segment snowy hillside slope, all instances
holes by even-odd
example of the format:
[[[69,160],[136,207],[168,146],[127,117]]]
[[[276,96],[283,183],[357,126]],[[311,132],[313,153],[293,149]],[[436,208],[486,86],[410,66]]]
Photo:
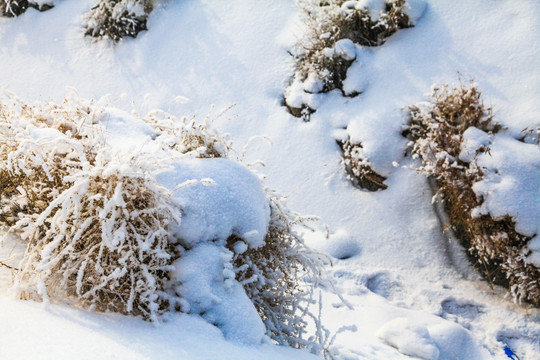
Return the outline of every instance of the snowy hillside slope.
[[[427,0],[427,9],[414,28],[400,30],[379,47],[367,50],[358,71],[365,85],[364,92],[355,98],[346,98],[336,91],[320,96],[318,109],[307,124],[289,114],[282,105],[283,94],[293,73],[293,60],[288,52],[303,34],[294,0],[255,1],[251,0],[181,0],[164,2],[148,17],[148,31],[114,45],[82,37],[81,18],[93,1],[56,1],[54,9],[41,13],[32,9],[16,19],[0,18],[0,84],[32,104],[36,100],[61,102],[69,85],[83,98],[99,98],[108,93],[114,106],[143,113],[156,107],[178,115],[205,114],[236,105],[213,122],[218,130],[229,133],[239,154],[254,135],[265,135],[273,144],[255,138],[247,148],[245,162],[261,160],[267,165],[258,171],[267,175],[267,184],[286,195],[288,206],[299,213],[318,215],[331,231],[327,240],[323,228],[305,234],[308,245],[331,255],[334,265],[328,272],[346,300],[346,305],[330,292],[324,292],[323,322],[333,333],[343,326],[356,326],[356,330],[338,333],[333,348],[335,359],[506,359],[503,347],[508,344],[522,359],[534,359],[540,351],[540,312],[514,304],[501,288],[491,289],[463,260],[463,250],[445,242],[431,203],[431,192],[424,177],[414,172],[415,162],[403,156],[408,141],[400,135],[403,123],[401,108],[424,100],[433,83],[456,83],[459,73],[464,79],[474,78],[499,122],[516,138],[522,129],[540,124],[540,5],[535,0],[511,1]],[[308,353],[270,345],[244,346],[226,341],[219,330],[198,317],[179,314],[170,315],[163,324],[152,325],[141,320],[117,315],[94,314],[63,306],[17,301],[9,295],[10,271],[0,267],[0,358],[86,358],[285,359],[315,358]],[[353,187],[345,177],[336,140],[345,133],[361,140],[375,167],[387,176],[388,189],[370,194]],[[0,252],[0,261],[15,253],[8,238]]]

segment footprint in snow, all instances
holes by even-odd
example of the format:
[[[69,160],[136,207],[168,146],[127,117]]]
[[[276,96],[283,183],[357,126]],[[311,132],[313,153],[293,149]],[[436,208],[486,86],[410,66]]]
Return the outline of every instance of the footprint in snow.
[[[390,300],[394,298],[396,294],[402,290],[401,283],[392,277],[389,273],[385,272],[380,272],[370,276],[366,279],[365,286],[372,292],[380,296]]]
[[[467,328],[470,328],[470,322],[475,319],[480,315],[484,313],[483,306],[478,304],[475,304],[471,301],[463,299],[458,299],[451,297],[442,301],[441,306],[441,310],[439,315],[443,318],[456,322]]]
[[[353,238],[345,231],[338,231],[337,233],[331,234],[325,250],[333,257],[340,260],[346,260],[357,256],[361,254],[361,249],[357,241]]]

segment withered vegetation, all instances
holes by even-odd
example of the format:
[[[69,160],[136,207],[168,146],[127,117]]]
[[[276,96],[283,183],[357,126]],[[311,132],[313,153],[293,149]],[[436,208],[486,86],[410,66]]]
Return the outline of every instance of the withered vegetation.
[[[474,160],[467,163],[459,159],[464,132],[472,126],[490,134],[498,132],[501,127],[493,122],[493,116],[490,108],[486,107],[481,100],[481,93],[473,83],[469,86],[451,87],[444,85],[433,90],[431,102],[410,106],[410,124],[406,132],[412,141],[412,153],[421,158],[423,165],[421,169],[425,174],[434,177],[438,185],[438,191],[444,200],[451,227],[457,237],[468,250],[477,268],[491,284],[497,284],[507,287],[516,301],[528,302],[536,307],[540,306],[540,270],[525,260],[530,251],[525,247],[531,238],[516,232],[514,220],[509,216],[494,218],[489,215],[473,216],[473,210],[482,204],[484,200],[476,195],[472,186],[483,178],[483,171]],[[489,147],[481,147],[477,154],[489,152]]]
[[[98,0],[97,2],[85,16],[84,25],[85,31],[85,35],[97,38],[107,38],[116,42],[126,37],[136,37],[142,31],[147,30],[147,20],[149,15],[153,10],[157,0]]]
[[[335,49],[338,42],[344,40],[350,40],[353,44],[370,47],[382,45],[388,37],[395,33],[399,29],[408,28],[413,26],[405,12],[406,0],[387,0],[384,9],[376,19],[372,19],[368,9],[358,6],[356,2],[341,0],[330,0],[326,1],[312,0],[299,1],[300,8],[303,15],[307,30],[305,36],[297,45],[298,49],[295,56],[296,70],[292,82],[303,82],[311,77],[322,83],[322,87],[316,92],[328,92],[339,88],[345,96],[357,96],[357,91],[347,95],[343,90],[343,82],[347,76],[347,72],[355,59]],[[293,116],[309,119],[309,115],[315,111],[305,104],[299,107],[290,105],[285,97],[285,105]]]
[[[356,186],[369,191],[387,190],[388,186],[384,182],[387,178],[374,171],[370,162],[363,155],[361,150],[363,145],[359,144],[353,144],[348,140],[344,142],[338,141],[339,144],[343,152],[343,158],[342,162],[344,166],[350,181]]]
[[[294,226],[302,225],[307,220],[285,209],[278,198],[267,192],[270,198],[271,216],[268,230],[265,239],[265,243],[262,247],[254,248],[248,248],[244,253],[235,253],[234,260],[236,278],[244,287],[248,296],[252,301],[266,326],[268,336],[283,345],[288,345],[299,348],[305,347],[308,343],[304,337],[307,325],[313,315],[309,308],[314,301],[314,292],[317,282],[321,278],[322,268],[326,261],[324,257],[306,248],[302,239],[294,230]],[[232,236],[228,239],[227,246],[232,250],[237,241],[243,241],[237,236]]]
[[[29,8],[34,8],[40,11],[45,11],[50,9],[54,6],[52,0],[48,3],[43,4],[39,4],[35,2],[26,0],[0,0],[0,16],[9,17],[15,17],[20,15],[24,13]]]
[[[302,79],[306,79],[311,73],[315,73],[323,82],[324,86],[322,92],[326,92],[336,89],[341,89],[343,81],[346,77],[347,71],[354,59],[348,59],[333,52],[328,52],[329,49],[334,49],[337,42],[343,39],[350,39],[354,44],[371,47],[383,45],[386,39],[400,29],[411,27],[408,16],[404,13],[405,0],[390,0],[386,2],[384,11],[380,14],[379,18],[374,20],[370,16],[368,9],[353,6],[343,7],[344,3],[353,3],[343,0],[332,0],[328,1],[317,1],[318,7],[312,5],[301,7],[306,16],[306,20],[308,27],[308,33],[301,45],[304,50],[303,54],[297,58],[297,70]]]
[[[167,205],[168,192],[156,188],[142,177],[117,174],[107,177],[98,174],[77,182],[68,192],[64,192],[32,226],[27,252],[22,263],[19,278],[21,298],[25,299],[67,302],[100,312],[115,312],[140,316],[146,319],[156,320],[158,315],[174,306],[174,299],[168,296],[166,290],[172,263],[178,256],[175,246],[169,239],[168,226],[173,221],[175,209]]]
[[[27,248],[14,280],[14,288],[22,299],[68,303],[90,310],[135,315],[148,320],[157,320],[165,311],[183,311],[183,300],[172,278],[173,263],[185,253],[183,243],[171,229],[181,223],[182,209],[171,197],[171,191],[162,187],[154,178],[153,171],[156,167],[156,147],[134,154],[115,154],[104,137],[103,123],[110,114],[102,103],[71,96],[59,105],[53,103],[29,105],[8,93],[0,103],[0,223],[26,242]],[[320,256],[308,249],[292,228],[302,225],[305,219],[287,210],[273,192],[265,190],[271,207],[271,216],[265,244],[236,254],[234,258],[235,275],[254,304],[267,328],[268,335],[278,343],[301,347],[313,347],[317,344],[305,336],[308,318],[321,325],[310,309],[324,262]],[[164,112],[155,110],[142,119],[152,130],[152,141],[171,159],[228,157],[231,144],[208,126],[208,119],[201,124],[187,118],[178,119]],[[233,235],[226,244],[232,251],[236,242],[243,240]]]

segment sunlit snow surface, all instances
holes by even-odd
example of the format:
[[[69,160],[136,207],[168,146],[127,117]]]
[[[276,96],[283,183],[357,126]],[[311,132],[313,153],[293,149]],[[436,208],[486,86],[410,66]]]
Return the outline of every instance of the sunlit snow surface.
[[[349,84],[364,91],[356,98],[343,98],[338,91],[316,97],[317,109],[308,124],[292,117],[281,105],[283,93],[293,72],[293,61],[287,52],[301,35],[294,1],[210,0],[202,1],[169,1],[149,16],[148,31],[115,46],[82,38],[81,15],[91,7],[91,1],[56,1],[56,7],[42,14],[32,9],[17,19],[0,19],[0,84],[29,102],[40,100],[62,101],[67,86],[75,87],[82,98],[97,98],[110,93],[113,106],[142,113],[157,107],[178,115],[215,116],[222,108],[237,105],[213,122],[219,130],[230,133],[238,152],[255,135],[265,135],[273,142],[255,141],[248,146],[245,161],[264,160],[268,185],[288,196],[288,206],[298,212],[320,216],[332,231],[328,240],[322,231],[306,235],[308,244],[334,257],[330,275],[350,307],[329,293],[324,293],[323,320],[331,331],[354,324],[358,330],[340,333],[334,343],[338,359],[398,359],[410,357],[448,359],[506,359],[502,347],[507,344],[523,359],[534,359],[540,351],[539,311],[521,308],[505,298],[503,289],[491,290],[485,282],[469,280],[468,273],[455,268],[432,208],[430,192],[423,177],[415,173],[411,161],[403,156],[407,141],[401,137],[402,107],[424,100],[433,83],[458,82],[458,71],[463,79],[474,78],[486,101],[494,109],[495,119],[509,129],[494,141],[493,149],[508,147],[519,156],[521,147],[533,144],[508,145],[507,138],[518,138],[523,128],[539,126],[540,120],[540,6],[537,1],[431,0],[414,28],[398,31],[382,47],[366,49],[351,69],[358,69]],[[50,306],[13,300],[9,293],[9,271],[0,267],[0,358],[255,359],[311,359],[309,354],[269,345],[245,346],[226,340],[219,330],[198,316],[172,314],[157,326],[125,316],[92,314],[64,306]],[[375,168],[388,176],[388,191],[365,193],[349,185],[340,166],[335,131],[342,131],[363,142]],[[8,239],[2,248],[0,259],[10,258],[12,243]],[[497,181],[496,191],[508,191],[503,178],[489,177],[486,181]],[[516,163],[524,167],[535,161],[527,156]],[[510,206],[518,212],[524,204],[518,201]],[[527,203],[538,212],[537,198]],[[494,159],[483,158],[489,167]]]

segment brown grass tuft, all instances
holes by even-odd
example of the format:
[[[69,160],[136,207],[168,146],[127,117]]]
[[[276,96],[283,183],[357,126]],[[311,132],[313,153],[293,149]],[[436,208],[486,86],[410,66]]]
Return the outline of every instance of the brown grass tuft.
[[[297,59],[297,72],[303,81],[312,73],[316,74],[319,79],[323,80],[324,86],[322,92],[326,92],[336,89],[341,89],[348,70],[353,61],[336,54],[328,56],[327,49],[334,49],[337,42],[343,39],[350,39],[353,43],[363,46],[381,46],[385,40],[399,29],[411,27],[408,17],[404,12],[405,0],[387,1],[385,9],[378,20],[372,20],[367,10],[354,8],[348,9],[343,9],[344,0],[323,1],[317,6],[311,2],[305,3],[301,8],[304,14],[308,28],[308,33],[305,40],[299,45],[305,50]]]
[[[146,319],[156,320],[158,314],[169,309],[172,305],[165,291],[172,262],[179,257],[174,245],[169,240],[168,225],[175,218],[174,209],[168,206],[168,191],[157,188],[146,179],[139,175],[134,176],[121,174],[106,176],[96,173],[88,178],[78,180],[69,190],[62,193],[48,209],[40,215],[29,238],[29,245],[17,278],[21,298],[59,302],[68,301],[81,307],[103,312],[107,311],[141,316]]]
[[[490,134],[499,131],[500,126],[494,124],[491,109],[484,106],[481,100],[481,93],[473,83],[468,87],[462,85],[454,88],[444,85],[433,90],[431,103],[410,106],[410,124],[408,128],[408,134],[413,141],[412,150],[414,154],[422,159],[423,165],[421,169],[424,173],[435,178],[454,232],[463,245],[468,248],[478,270],[493,284],[501,285],[509,288],[515,300],[528,302],[536,306],[540,306],[540,270],[525,260],[528,253],[526,246],[530,238],[516,232],[514,220],[509,216],[495,219],[488,215],[473,217],[472,210],[482,204],[483,199],[476,196],[472,188],[473,184],[481,180],[484,175],[474,160],[469,163],[459,160],[464,131],[473,126]],[[489,148],[480,148],[478,152],[488,152]]]
[[[349,180],[356,186],[369,191],[385,190],[388,186],[383,182],[387,179],[373,170],[370,163],[362,154],[362,144],[353,144],[348,140],[344,142],[338,141],[343,153],[343,158],[342,162],[348,175]]]

